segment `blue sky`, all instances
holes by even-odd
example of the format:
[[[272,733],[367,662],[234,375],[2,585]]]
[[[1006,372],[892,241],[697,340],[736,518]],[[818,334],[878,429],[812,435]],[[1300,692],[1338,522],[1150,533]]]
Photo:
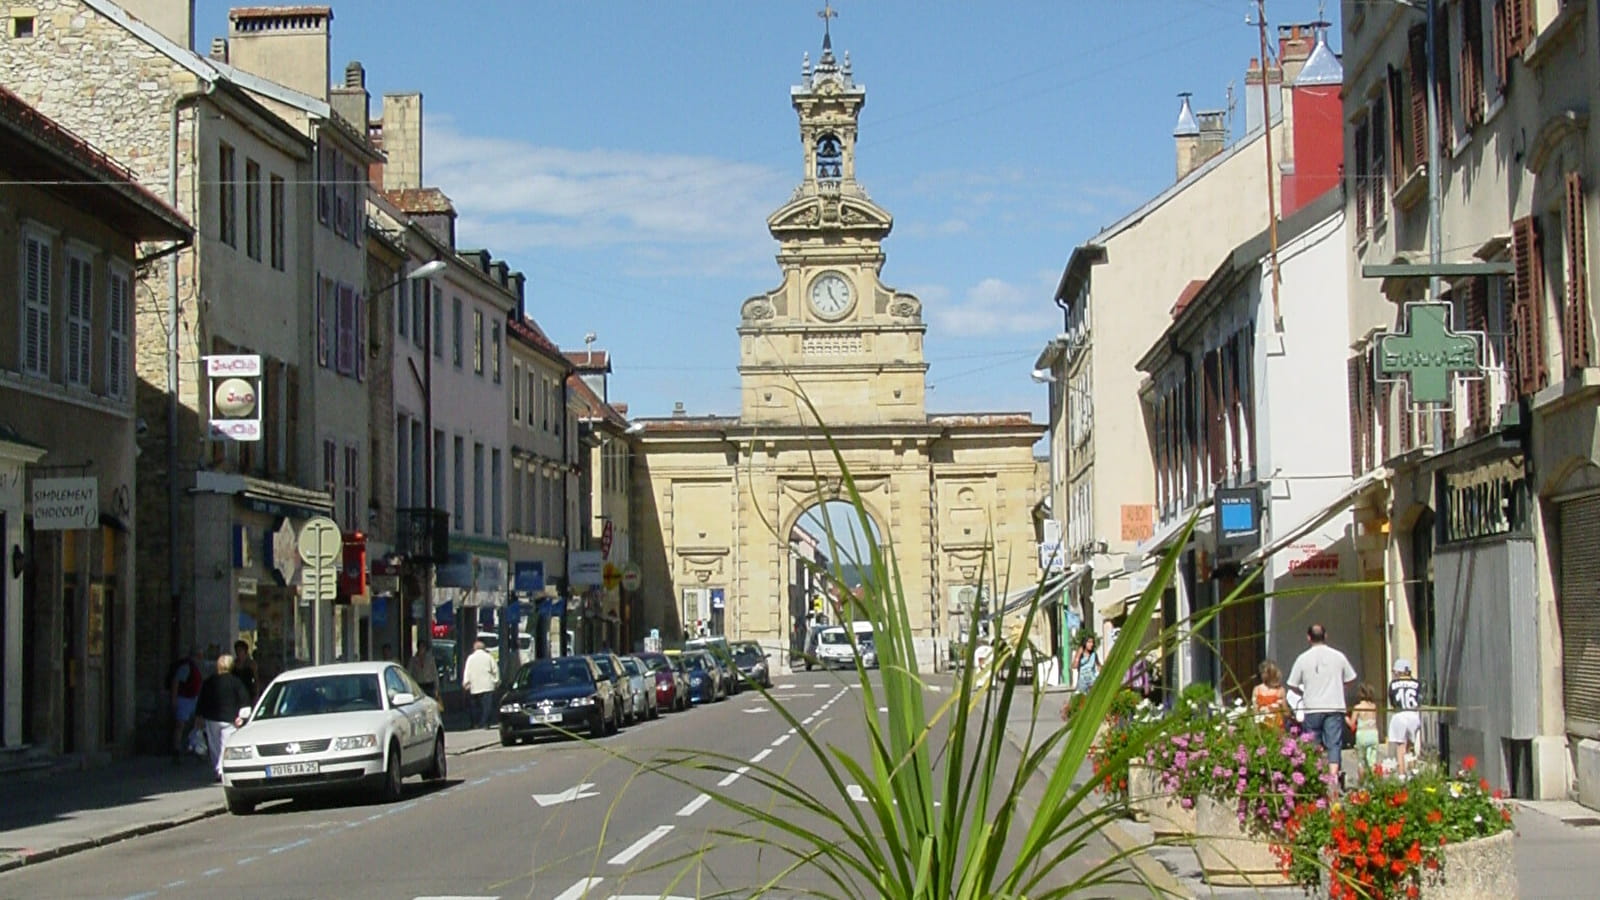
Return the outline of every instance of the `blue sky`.
[[[776,246],[763,225],[800,179],[800,147],[787,89],[799,81],[802,52],[816,59],[821,39],[820,0],[703,0],[697,3],[473,0],[447,5],[406,0],[346,0],[334,3],[332,67],[336,77],[351,58],[363,61],[372,93],[421,90],[425,98],[424,178],[456,201],[460,246],[485,247],[529,275],[529,311],[561,346],[580,349],[589,330],[615,358],[611,394],[635,415],[664,415],[680,400],[691,414],[738,413],[737,324],[741,301],[777,285]],[[1229,83],[1242,96],[1244,67],[1258,49],[1242,0],[1052,0],[970,3],[935,0],[843,0],[833,24],[835,49],[850,52],[857,82],[866,87],[857,176],[877,202],[896,216],[882,279],[923,299],[931,412],[1026,410],[1043,419],[1046,393],[1027,377],[1040,347],[1062,325],[1051,294],[1071,249],[1171,182],[1178,91],[1193,91],[1197,108],[1223,108]],[[196,46],[226,32],[226,3],[198,0]],[[1315,21],[1320,5],[1312,0],[1268,0],[1271,24]]]

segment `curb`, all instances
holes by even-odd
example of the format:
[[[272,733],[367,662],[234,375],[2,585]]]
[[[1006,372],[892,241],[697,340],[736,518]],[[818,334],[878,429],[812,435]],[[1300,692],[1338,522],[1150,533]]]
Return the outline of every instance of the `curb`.
[[[458,757],[473,753],[478,751],[499,745],[498,737],[496,739],[479,744],[469,746],[455,750],[446,749],[447,756]]]
[[[0,859],[0,872],[7,871],[55,859],[140,836],[171,829],[216,816],[225,812],[227,807],[220,805],[213,807],[196,809],[172,818],[132,826],[97,837],[83,839],[34,852],[26,851]]]
[[[1189,898],[1194,896],[1167,868],[1158,861],[1149,858],[1143,851],[1150,848],[1128,832],[1114,820],[1108,820],[1096,833],[1107,840],[1129,865],[1138,870],[1149,886],[1161,896]],[[1026,753],[1021,741],[1013,732],[1010,727],[1005,727],[1006,739],[1018,753]]]

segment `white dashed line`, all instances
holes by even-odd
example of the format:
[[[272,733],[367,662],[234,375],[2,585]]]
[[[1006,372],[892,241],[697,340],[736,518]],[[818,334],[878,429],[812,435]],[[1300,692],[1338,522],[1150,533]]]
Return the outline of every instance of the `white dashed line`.
[[[580,880],[555,898],[555,900],[579,900],[587,895],[589,891],[601,883],[604,879],[597,877],[587,877]]]
[[[771,745],[773,747],[781,746],[784,743],[789,739],[790,735],[786,733],[786,734],[780,736],[773,741]]]
[[[765,748],[760,751],[749,760],[753,764],[761,762],[764,759],[772,752],[771,748]]]
[[[815,720],[816,716],[812,715],[802,720],[801,725],[809,725]]]
[[[787,730],[786,735],[793,735],[797,733],[797,728],[792,727]]]
[[[625,865],[673,830],[674,826],[669,825],[657,826],[657,827],[611,858],[608,864],[618,866]]]
[[[702,793],[686,804],[677,812],[677,816],[682,817],[687,817],[692,815],[707,803],[711,799],[708,794]]]
[[[721,779],[718,784],[719,787],[726,787],[734,783],[740,776],[749,771],[749,766],[741,766]]]

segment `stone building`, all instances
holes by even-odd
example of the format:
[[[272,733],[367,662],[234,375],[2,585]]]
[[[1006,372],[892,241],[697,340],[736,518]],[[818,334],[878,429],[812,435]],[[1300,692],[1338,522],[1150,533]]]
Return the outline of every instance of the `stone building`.
[[[514,594],[523,605],[520,614],[528,618],[526,630],[534,635],[535,652],[540,658],[561,652],[564,628],[554,627],[565,610],[561,600],[568,595],[567,553],[576,547],[567,533],[578,524],[570,512],[572,469],[581,462],[577,421],[568,408],[567,381],[574,367],[531,317],[519,308],[508,321],[511,381],[508,393],[510,465],[508,530]]]
[[[194,234],[182,216],[93,146],[0,87],[0,284],[18,287],[14,300],[0,304],[0,631],[0,746],[7,756],[29,746],[53,753],[127,752],[134,746],[136,627],[144,617],[159,617],[159,609],[136,601],[134,557],[141,536],[136,508],[142,501],[135,476],[136,395],[140,389],[133,363],[139,269],[187,245]]]
[[[648,629],[644,628],[639,591],[626,588],[619,578],[622,568],[635,564],[632,531],[632,465],[635,456],[630,437],[638,431],[626,420],[627,405],[609,402],[610,356],[604,351],[568,352],[567,357],[575,369],[567,379],[566,392],[578,433],[576,465],[572,474],[577,486],[573,518],[574,548],[601,554],[602,583],[573,589],[581,611],[577,633],[581,649],[597,649],[607,646],[620,652],[641,648]]]
[[[795,624],[789,603],[791,529],[809,509],[846,495],[843,472],[822,439],[827,427],[902,581],[919,659],[930,668],[946,647],[953,626],[948,601],[959,588],[994,579],[998,567],[1020,585],[1037,579],[1028,492],[1034,471],[1031,447],[1043,431],[1026,413],[929,414],[926,410],[923,307],[916,297],[887,287],[879,277],[892,220],[857,181],[858,117],[867,94],[826,39],[814,70],[808,61],[790,97],[799,119],[804,177],[790,199],[768,218],[768,229],[779,244],[780,286],[742,302],[739,326],[742,411],[739,416],[691,415],[681,407],[670,417],[634,420],[642,429],[635,446],[633,544],[642,570],[643,628],[657,628],[667,642],[682,638],[686,623],[710,619],[719,608],[727,637],[758,640],[781,658]]]
[[[1600,409],[1594,354],[1592,243],[1585,224],[1596,209],[1593,183],[1600,169],[1600,145],[1585,125],[1600,96],[1593,3],[1468,0],[1437,6],[1435,64],[1429,72],[1425,16],[1405,7],[1359,3],[1344,20],[1346,156],[1350,165],[1348,262],[1352,471],[1374,473],[1382,483],[1356,506],[1355,522],[1368,543],[1363,564],[1382,582],[1390,657],[1414,660],[1424,687],[1426,742],[1450,760],[1476,755],[1488,780],[1520,797],[1577,799],[1600,809],[1600,451],[1594,440]],[[1387,335],[1456,342],[1474,334],[1473,364],[1385,379],[1376,345]],[[1415,300],[1446,303],[1436,329],[1427,328]],[[1437,178],[1438,243],[1430,237],[1430,173]],[[1428,400],[1424,374],[1442,387],[1439,404]],[[1429,89],[1437,106],[1436,128],[1429,129]]]

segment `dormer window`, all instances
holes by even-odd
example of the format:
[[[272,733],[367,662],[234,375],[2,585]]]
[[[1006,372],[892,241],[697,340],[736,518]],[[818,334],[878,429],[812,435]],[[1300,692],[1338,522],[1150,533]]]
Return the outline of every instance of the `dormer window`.
[[[826,133],[819,137],[816,146],[816,166],[817,178],[823,180],[839,180],[842,176],[842,145],[837,135]]]

